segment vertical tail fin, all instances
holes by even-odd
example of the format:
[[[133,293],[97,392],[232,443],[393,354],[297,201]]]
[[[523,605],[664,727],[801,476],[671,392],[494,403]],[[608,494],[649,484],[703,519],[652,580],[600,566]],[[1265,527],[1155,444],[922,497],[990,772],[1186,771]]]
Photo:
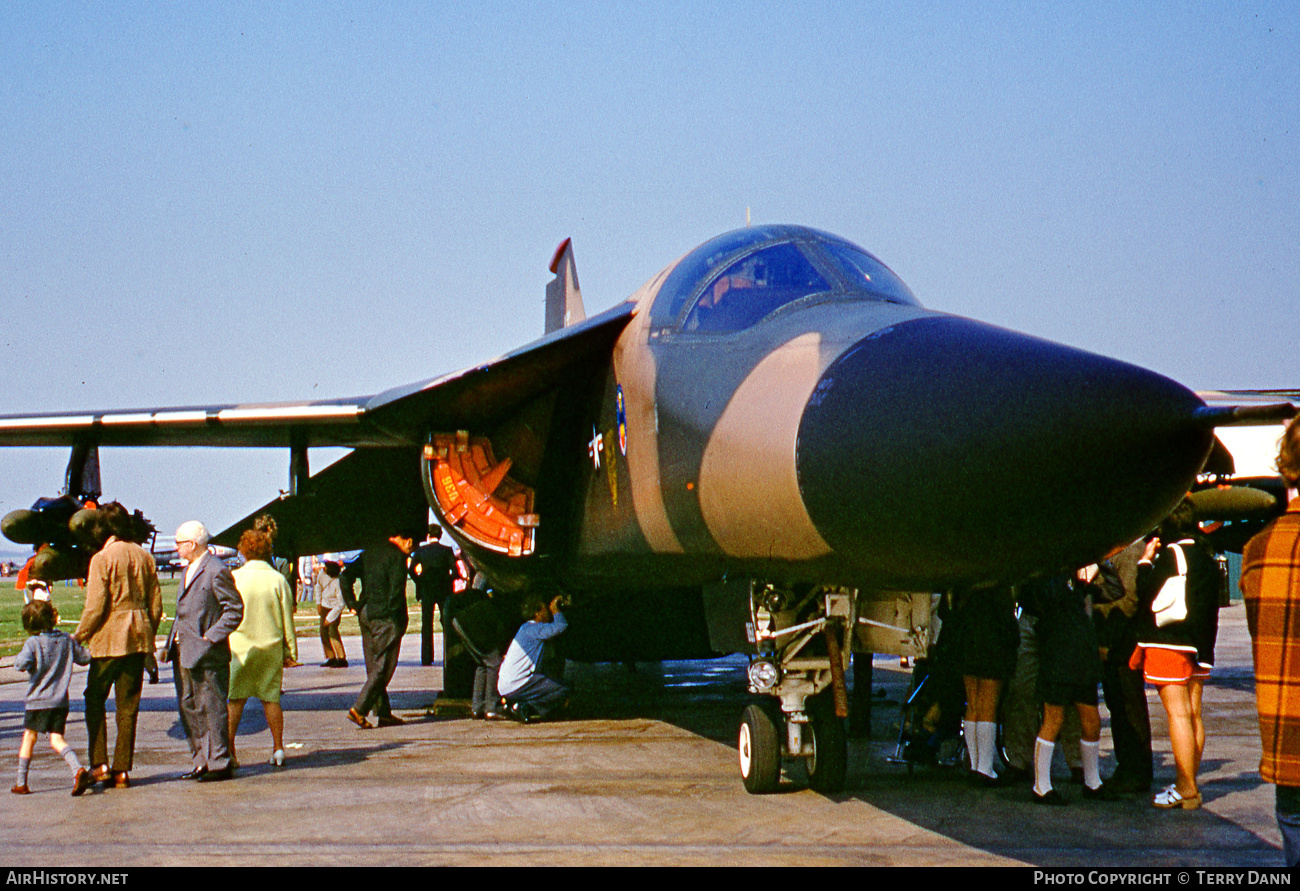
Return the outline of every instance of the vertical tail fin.
[[[585,313],[576,271],[576,266],[570,239],[566,238],[557,248],[549,268],[556,277],[547,285],[546,298],[545,333],[549,333],[585,319]]]

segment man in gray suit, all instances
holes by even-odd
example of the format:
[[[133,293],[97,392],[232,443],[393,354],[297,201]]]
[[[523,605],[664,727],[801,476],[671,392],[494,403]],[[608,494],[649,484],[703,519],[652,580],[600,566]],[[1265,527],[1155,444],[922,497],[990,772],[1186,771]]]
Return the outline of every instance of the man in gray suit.
[[[230,651],[227,637],[242,621],[244,606],[228,567],[208,551],[209,532],[202,523],[188,520],[176,531],[177,554],[188,563],[178,597],[175,617],[165,650],[173,665],[180,717],[187,735],[193,759],[193,768],[181,778],[211,781],[230,779],[233,773],[230,757],[227,709],[228,699]]]

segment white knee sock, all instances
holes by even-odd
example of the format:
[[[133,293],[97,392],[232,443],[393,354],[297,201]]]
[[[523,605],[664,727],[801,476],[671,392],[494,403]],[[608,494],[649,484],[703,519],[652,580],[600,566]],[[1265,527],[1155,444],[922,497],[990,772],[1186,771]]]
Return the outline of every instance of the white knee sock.
[[[1035,777],[1034,792],[1041,797],[1052,790],[1051,775],[1051,765],[1055,744],[1039,737],[1035,737],[1034,762]]]
[[[1094,790],[1100,787],[1101,783],[1099,772],[1099,741],[1090,741],[1082,740],[1081,745],[1081,758],[1084,777],[1084,783],[1087,788]]]
[[[995,776],[994,765],[996,750],[996,724],[992,722],[977,722],[976,727],[976,735],[978,739],[978,754],[979,758],[977,768],[979,772],[989,776]]]
[[[978,748],[978,743],[976,729],[976,722],[963,719],[963,737],[967,751],[969,764],[969,768],[972,770],[977,770]]]

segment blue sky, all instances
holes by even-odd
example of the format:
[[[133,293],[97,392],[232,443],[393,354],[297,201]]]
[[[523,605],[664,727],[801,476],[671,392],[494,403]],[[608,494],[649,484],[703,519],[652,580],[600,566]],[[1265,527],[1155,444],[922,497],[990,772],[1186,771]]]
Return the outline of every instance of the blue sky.
[[[929,305],[1149,366],[1195,388],[1298,387],[1296,321],[1300,303],[1300,18],[1293,3],[909,3],[111,4],[58,2],[0,6],[0,413],[315,398],[370,393],[484,360],[541,334],[546,265],[557,242],[571,235],[589,312],[615,304],[678,255],[743,221],[803,223],[839,233],[879,255]],[[167,532],[193,515],[220,529],[287,485],[287,456],[277,452],[113,450],[103,453],[106,494],[143,509]],[[58,489],[67,456],[53,449],[0,451],[0,513]]]

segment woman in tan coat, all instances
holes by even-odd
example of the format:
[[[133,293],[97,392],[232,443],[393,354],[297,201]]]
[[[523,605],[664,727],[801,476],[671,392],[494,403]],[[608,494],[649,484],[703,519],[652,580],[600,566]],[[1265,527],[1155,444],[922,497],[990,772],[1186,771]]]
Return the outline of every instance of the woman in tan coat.
[[[87,579],[86,600],[81,620],[73,636],[89,650],[91,657],[85,694],[85,715],[89,740],[89,758],[95,780],[116,788],[127,788],[130,784],[128,771],[132,770],[137,718],[146,657],[154,651],[156,632],[162,617],[161,590],[153,557],[139,545],[127,539],[132,535],[129,514],[115,501],[100,510],[105,538],[102,548],[91,558]],[[105,703],[110,687],[115,690],[117,735],[111,770],[108,763]]]

